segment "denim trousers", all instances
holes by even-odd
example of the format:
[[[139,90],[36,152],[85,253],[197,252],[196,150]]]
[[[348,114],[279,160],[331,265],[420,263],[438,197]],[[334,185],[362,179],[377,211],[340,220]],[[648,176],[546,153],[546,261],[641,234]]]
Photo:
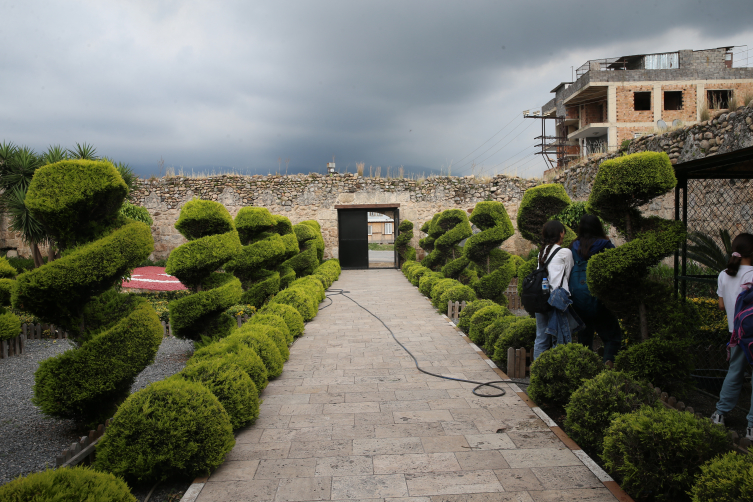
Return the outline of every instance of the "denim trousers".
[[[622,332],[619,321],[615,315],[606,309],[602,308],[595,317],[587,317],[581,316],[586,326],[585,328],[577,333],[578,338],[578,342],[592,350],[593,348],[593,341],[595,333],[601,338],[604,347],[603,362],[610,361],[614,362],[614,359],[620,348],[622,343]]]
[[[740,347],[736,346],[731,349],[729,370],[723,384],[720,394],[720,398],[716,405],[716,409],[720,414],[725,414],[731,411],[737,404],[744,380],[744,375],[745,369],[749,367],[743,351]],[[748,427],[753,427],[753,395],[752,397],[751,407],[747,416]]]
[[[533,360],[537,359],[541,354],[552,346],[552,336],[546,333],[546,330],[549,324],[551,318],[554,314],[554,310],[544,313],[535,313],[536,323],[536,336],[534,345]]]

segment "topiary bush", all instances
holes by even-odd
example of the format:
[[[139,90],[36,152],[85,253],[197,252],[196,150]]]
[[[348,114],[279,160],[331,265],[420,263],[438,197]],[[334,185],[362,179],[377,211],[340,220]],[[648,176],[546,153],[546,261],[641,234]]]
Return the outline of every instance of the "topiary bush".
[[[521,201],[518,211],[517,227],[523,238],[539,246],[542,244],[541,230],[544,224],[555,215],[561,212],[572,203],[562,184],[543,184],[526,190]]]
[[[246,324],[235,332],[227,339],[233,342],[237,341],[248,346],[260,356],[267,370],[268,379],[272,379],[277,377],[282,373],[283,369],[284,360],[275,342],[266,334],[265,329],[274,329],[264,326]]]
[[[258,418],[259,412],[259,393],[250,377],[236,364],[218,358],[211,360],[206,360],[186,367],[177,375],[186,380],[199,383],[207,388],[218,400],[228,414],[233,429],[237,429],[246,425]]]
[[[308,276],[297,279],[291,283],[289,287],[300,287],[307,290],[317,305],[323,301],[326,297],[324,284],[320,280],[312,276]]]
[[[511,315],[510,311],[506,308],[500,305],[494,305],[485,307],[476,311],[471,318],[468,336],[477,346],[484,346],[485,342],[485,329],[499,318]]]
[[[656,394],[653,389],[648,383],[634,379],[626,373],[618,371],[604,371],[590,380],[586,380],[571,396],[566,408],[565,428],[569,435],[581,446],[601,452],[605,433],[614,418],[625,413],[630,413],[644,406],[656,406],[660,404]]]
[[[692,377],[690,376],[693,370],[693,359],[688,352],[686,342],[656,339],[651,339],[644,342],[629,346],[627,350],[620,352],[615,359],[615,369],[626,372],[637,379],[644,380],[681,399],[693,388]]]
[[[282,216],[272,215],[266,208],[256,207],[243,207],[236,216],[235,224],[242,246],[241,251],[225,265],[225,269],[240,279],[244,292],[241,298],[242,303],[252,305],[257,308],[261,307],[267,298],[277,293],[280,288],[280,275],[279,266],[286,260],[298,253],[298,242],[293,237],[292,226],[284,224]],[[284,236],[278,232],[287,232]]]
[[[471,302],[477,299],[476,293],[471,287],[460,284],[445,290],[441,295],[439,301],[441,312],[445,312],[448,304],[448,302]]]
[[[229,363],[233,363],[240,367],[251,379],[260,393],[268,385],[268,376],[266,367],[260,356],[246,344],[239,342],[241,341],[229,337],[201,348],[195,352],[191,358],[187,361],[187,366],[200,363],[207,360],[221,360]]]
[[[431,272],[423,275],[419,281],[419,291],[425,296],[431,298],[431,291],[436,283],[445,278],[440,272]]]
[[[427,274],[432,273],[430,269],[422,266],[415,267],[410,270],[410,275],[409,280],[413,286],[418,286],[420,283],[420,279]]]
[[[615,417],[607,430],[604,442],[602,458],[607,472],[618,478],[622,488],[635,498],[651,498],[661,501],[688,500],[687,493],[692,486],[695,477],[701,470],[701,466],[715,456],[729,451],[731,443],[723,426],[713,425],[709,419],[698,419],[690,413],[659,407],[643,407],[636,411]]]
[[[442,268],[450,262],[460,258],[461,263],[453,265],[453,269],[461,270],[467,266],[467,260],[463,256],[462,250],[456,244],[473,234],[465,211],[458,209],[449,209],[435,215],[429,226],[429,235],[432,239],[432,251],[421,261],[422,265],[433,270]]]
[[[170,378],[153,384],[129,397],[119,408],[110,426],[98,444],[95,468],[138,482],[163,480],[175,476],[205,476],[220,465],[235,443],[230,418],[220,402],[204,385],[179,378]]]
[[[490,300],[484,300],[482,299],[467,303],[465,308],[460,311],[457,325],[464,333],[468,334],[470,330],[472,316],[479,310],[485,307],[496,305],[496,303]]]
[[[443,310],[441,302],[441,297],[444,292],[450,289],[458,286],[462,286],[462,283],[454,279],[440,279],[432,288],[431,293],[431,297],[432,305],[437,309],[441,311]],[[446,303],[443,307],[446,308]]]
[[[296,338],[302,335],[304,330],[304,319],[297,309],[289,305],[281,303],[270,303],[261,308],[257,314],[258,315],[262,315],[267,314],[279,316],[282,318],[287,325],[291,336]]]
[[[339,260],[335,259],[329,259],[316,268],[312,276],[319,278],[326,289],[327,289],[338,279],[341,272]]]
[[[273,298],[269,303],[284,304],[292,306],[300,313],[304,321],[308,322],[316,316],[317,312],[317,306],[318,302],[313,298],[308,290],[302,287],[292,287],[282,291]]]
[[[710,460],[701,466],[701,472],[695,477],[695,481],[689,494],[693,502],[736,502],[753,500],[753,454],[743,455],[734,452],[730,452]]]
[[[99,472],[83,465],[62,469],[51,469],[21,477],[0,486],[0,500],[7,502],[77,502],[81,501],[94,502],[137,502],[124,480],[109,473]]]
[[[570,399],[571,394],[577,390],[585,381],[594,377],[604,369],[601,358],[594,352],[580,344],[572,343],[560,345],[545,351],[531,364],[530,373],[530,384],[527,391],[532,400],[540,404],[544,403],[556,406],[564,406]]]
[[[533,318],[521,318],[514,316],[501,317],[485,330],[487,353],[493,353],[492,360],[500,366],[507,369],[507,352],[508,348],[525,348],[530,352],[532,352],[536,336],[536,320]],[[495,332],[500,332],[497,337]]]
[[[16,315],[1,308],[0,309],[0,341],[15,338],[21,334],[21,320]]]
[[[398,234],[395,239],[394,246],[398,253],[399,261],[401,268],[403,263],[416,260],[416,249],[410,246],[410,242],[415,234],[413,232],[414,224],[408,219],[401,221],[398,227]]]
[[[282,338],[285,343],[285,349],[292,343],[294,339],[287,324],[281,316],[273,314],[263,314],[265,313],[252,316],[248,323],[252,325],[263,325],[272,327],[280,331]],[[287,356],[283,355],[287,361]]]
[[[297,278],[312,274],[316,268],[320,265],[320,260],[318,256],[318,247],[319,239],[322,239],[322,251],[323,249],[323,241],[319,227],[316,222],[308,221],[293,226],[293,230],[296,236],[300,252],[296,254],[282,264],[282,266],[294,270]]]

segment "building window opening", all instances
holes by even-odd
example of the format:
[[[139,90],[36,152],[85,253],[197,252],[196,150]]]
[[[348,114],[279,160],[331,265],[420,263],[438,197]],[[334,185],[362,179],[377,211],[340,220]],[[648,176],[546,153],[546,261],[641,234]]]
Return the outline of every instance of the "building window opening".
[[[651,92],[634,92],[634,111],[647,111],[651,110]]]
[[[707,103],[709,109],[727,109],[729,106],[729,102],[731,97],[732,91],[730,90],[707,90]]]
[[[384,234],[387,235],[392,235],[393,233],[393,223],[391,222],[386,222],[384,225]]]
[[[664,110],[683,110],[683,100],[682,91],[664,91]]]

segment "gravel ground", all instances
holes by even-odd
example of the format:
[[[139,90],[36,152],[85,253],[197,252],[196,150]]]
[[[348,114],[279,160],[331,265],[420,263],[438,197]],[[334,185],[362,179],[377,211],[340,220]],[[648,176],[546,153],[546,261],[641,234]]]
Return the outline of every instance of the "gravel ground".
[[[45,417],[30,401],[33,395],[34,373],[41,361],[59,354],[72,346],[65,340],[27,340],[26,353],[21,356],[0,360],[0,439],[0,485],[27,473],[39,471],[54,465],[55,458],[59,453],[86,432],[77,429],[78,424],[71,420]],[[154,363],[139,374],[132,387],[132,393],[151,383],[166,378],[181,370],[194,350],[192,342],[169,337],[165,337],[160,347]]]

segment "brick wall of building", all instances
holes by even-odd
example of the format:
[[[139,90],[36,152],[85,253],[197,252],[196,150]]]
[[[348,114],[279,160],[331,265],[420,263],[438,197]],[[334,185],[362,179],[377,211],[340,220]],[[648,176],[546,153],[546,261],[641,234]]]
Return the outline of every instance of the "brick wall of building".
[[[697,85],[662,85],[662,118],[667,124],[671,124],[672,121],[676,119],[685,122],[692,122],[697,120]],[[665,91],[682,91],[682,110],[668,110],[664,109],[665,105]]]
[[[650,103],[650,110],[638,111],[634,110],[634,92],[653,92],[653,86],[644,85],[644,86],[637,85],[635,86],[621,86],[616,89],[616,102],[617,122],[653,122],[653,95]]]
[[[607,101],[605,100],[600,102],[586,104],[581,107],[582,114],[581,121],[581,128],[592,123],[601,123],[606,122]]]

